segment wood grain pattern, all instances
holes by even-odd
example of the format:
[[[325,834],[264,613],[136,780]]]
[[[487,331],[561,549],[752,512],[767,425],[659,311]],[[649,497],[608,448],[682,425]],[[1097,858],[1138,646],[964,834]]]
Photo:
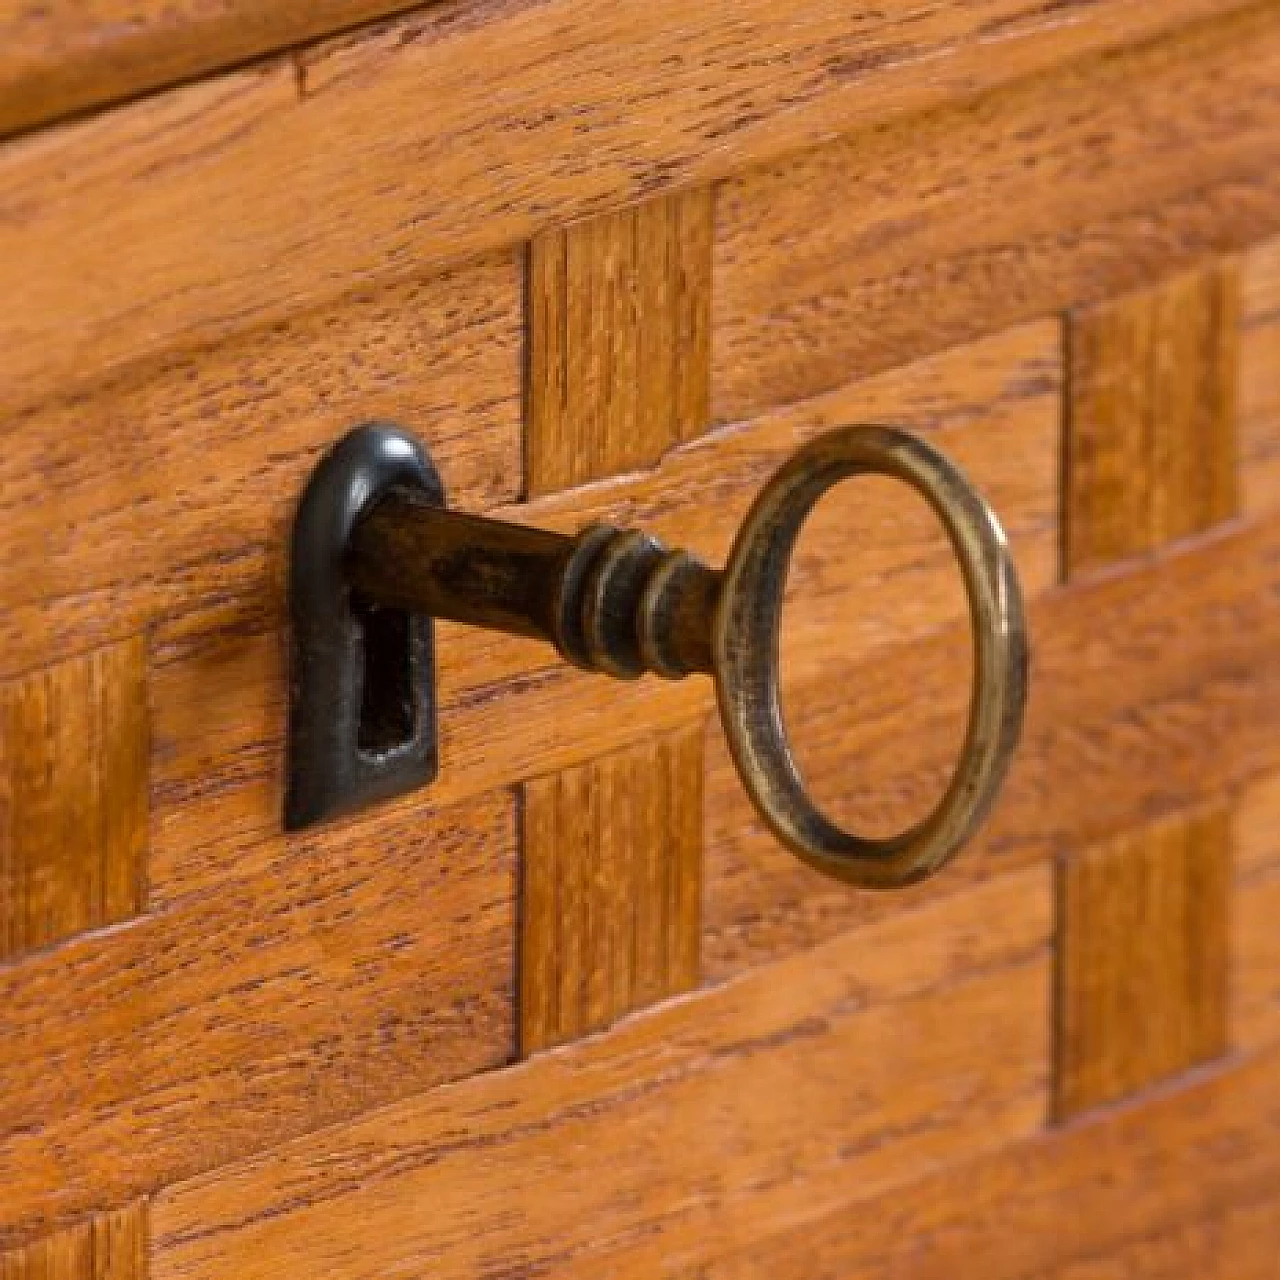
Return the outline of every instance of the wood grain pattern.
[[[1008,530],[1024,585],[1032,595],[1057,580],[1059,326],[1047,321],[951,352],[679,448],[652,472],[493,512],[502,517],[569,531],[598,518],[641,527],[719,562],[756,491],[802,441],[841,421],[893,420],[917,429],[961,464],[993,502]],[[161,902],[229,874],[269,866],[278,855],[285,680],[279,618],[284,593],[271,578],[217,562],[169,583],[174,601],[155,623],[156,834],[152,851],[152,897]],[[442,770],[431,794],[436,804],[565,768],[694,721],[711,709],[713,693],[709,680],[619,682],[576,672],[547,646],[462,627],[438,628]],[[839,505],[843,523],[819,522],[789,578],[788,678],[822,670],[835,645],[849,662],[963,616],[951,552],[927,508],[899,502]],[[875,608],[849,609],[874,591]],[[513,724],[537,725],[537,733],[512,733]]]
[[[1280,1237],[1276,1224],[1280,1210],[1280,1202],[1263,1192],[1259,1197],[1213,1209],[1209,1214],[1124,1243],[1100,1256],[1077,1258],[1045,1273],[1045,1280],[1182,1280],[1189,1275],[1201,1280],[1273,1280]]]
[[[148,1245],[147,1212],[145,1204],[135,1203],[49,1235],[31,1244],[0,1254],[0,1280],[148,1280]]]
[[[1065,571],[1068,575],[1148,551],[1164,543],[1203,531],[1236,511],[1236,398],[1239,320],[1238,276],[1234,262],[1227,261],[1072,315],[1069,320],[1068,427],[1064,544]]]
[[[704,971],[713,978],[811,944],[861,921],[939,897],[1011,865],[1051,859],[1063,850],[1083,848],[1220,798],[1280,769],[1274,710],[1280,701],[1280,523],[1226,526],[1203,540],[1177,544],[1128,572],[1097,576],[1046,595],[1029,609],[1034,656],[1026,725],[1007,784],[988,824],[940,876],[894,895],[851,895],[837,884],[808,873],[760,827],[716,733],[708,741]],[[828,670],[788,689],[788,724],[805,752],[806,779],[831,810],[890,831],[942,791],[953,767],[955,730],[968,700],[966,637],[958,629],[900,647],[867,664],[828,661]],[[892,780],[882,788],[868,789],[867,778]]]
[[[1241,505],[1245,511],[1256,513],[1280,509],[1280,240],[1270,241],[1244,255],[1241,264],[1241,319],[1239,397],[1239,431]]]
[[[1223,14],[1225,0],[1096,0],[1070,16],[1025,0],[978,0],[927,8],[902,0],[857,11],[822,0],[712,0],[693,9],[683,0],[556,0],[459,0],[306,53],[194,84],[58,129],[16,140],[0,151],[0,295],[13,301],[0,318],[6,373],[2,407],[26,405],[136,359],[298,313],[351,288],[525,241],[540,229],[731,174],[745,165],[1033,73],[1074,56],[1163,32],[1192,17]],[[1146,208],[1180,184],[1203,225],[1200,241],[1280,222],[1280,198],[1270,187],[1278,145],[1269,100],[1275,84],[1276,22],[1268,7],[1245,26],[1223,23],[1216,64],[1197,36],[1170,57],[1177,90],[1160,99],[1186,132],[1172,160],[1161,131],[1121,129],[1135,153],[1110,187],[1146,189]],[[1246,210],[1214,203],[1226,150],[1243,159],[1259,184]],[[981,210],[1011,244],[1020,230],[1008,216],[1021,200],[991,200]],[[801,386],[812,361],[798,358],[806,346],[777,330],[770,366],[796,355]],[[848,192],[841,207],[862,207],[863,185],[827,183],[819,222],[832,219],[826,191]],[[805,389],[836,386],[867,363],[841,360],[837,375]],[[1224,60],[1235,88],[1225,120],[1219,91]],[[898,138],[899,155],[917,155],[919,124]],[[1217,111],[1206,110],[1206,85],[1192,69],[1205,58]],[[1147,72],[1142,60],[1122,65],[1120,77]],[[1042,314],[1052,303],[1040,296],[1024,314]],[[1042,183],[1043,199],[1059,199],[1057,183]],[[975,189],[992,179],[974,172]]]
[[[447,1080],[510,1061],[514,1048],[514,900],[515,824],[511,796],[497,793],[437,814],[409,804],[364,825],[349,822],[292,842],[267,875],[249,876],[108,933],[82,939],[0,969],[0,1249],[148,1192],[179,1178]]]
[[[5,0],[0,7],[0,133],[199,75],[383,15],[415,7],[409,0],[276,0],[263,5],[237,0],[52,0],[38,6]],[[1176,0],[1169,16],[1158,19],[1133,4],[1111,0],[1102,14],[1085,14],[1083,32],[1050,24],[1034,7],[1007,3],[979,4],[968,3],[974,12],[951,19],[960,48],[939,50],[944,54],[969,53],[964,44],[985,34],[1012,48],[1006,53],[1034,66],[1099,42],[1140,36],[1162,25],[1212,10],[1194,0]],[[863,22],[862,40],[892,49],[900,28],[910,32],[909,11],[892,5],[880,29]],[[499,21],[519,5],[488,4],[481,20]],[[951,75],[957,89],[964,85],[966,67]],[[567,21],[574,22],[576,11],[569,7]],[[451,5],[465,15],[470,6]]]
[[[958,4],[639,0],[445,0],[388,22],[0,145],[0,412],[0,1187],[0,1280],[520,1274],[933,1280],[1271,1275],[1277,1255],[1280,821],[1280,457],[1276,381],[1278,242],[1206,264],[1280,228],[1280,7],[1271,0],[962,0]],[[597,681],[521,640],[440,628],[444,771],[438,786],[303,838],[281,834],[284,540],[296,493],[323,446],[369,417],[397,418],[428,440],[456,505],[565,530],[599,517],[642,525],[717,562],[756,489],[797,444],[858,418],[903,422],[955,457],[999,508],[1030,596],[1037,666],[1023,752],[993,821],[947,875],[894,898],[851,894],[800,866],[761,830],[710,720],[710,684]],[[879,504],[870,482],[831,495],[791,566],[785,708],[811,782],[839,815],[892,828],[945,785],[968,689],[966,633],[950,555],[927,511]],[[242,0],[0,1],[0,131],[363,20],[401,0]],[[1244,521],[1232,521],[1237,354]],[[1061,587],[1064,499],[1069,570],[1148,555]],[[1063,486],[1062,405],[1075,432]]]
[[[509,252],[389,286],[351,291],[332,305],[212,346],[174,351],[117,377],[102,374],[90,387],[70,388],[8,421],[0,463],[0,521],[6,553],[0,559],[0,675],[20,672],[137,632],[163,618],[165,635],[189,634],[188,616],[221,633],[278,620],[284,599],[288,529],[299,494],[320,453],[356,424],[374,419],[399,421],[426,441],[454,502],[467,507],[513,499],[521,491],[520,386],[522,331],[520,265]],[[214,734],[224,716],[215,713],[203,728]]]
[[[645,742],[578,767],[529,781],[524,785],[520,937],[520,1048],[525,1055],[605,1027],[622,1015],[697,985],[701,928],[703,729],[702,723],[675,733],[653,736]]]
[[[702,187],[536,235],[529,248],[528,291],[528,417],[525,440],[527,488],[535,496],[655,464],[671,447],[704,431],[708,420],[710,276],[713,205],[710,188]]]
[[[1280,931],[1275,924],[1280,917],[1280,772],[1261,779],[1243,790],[1233,810],[1233,831],[1236,859],[1232,901],[1231,1002],[1230,1032],[1233,1046],[1247,1048],[1280,1041]]]
[[[1217,1228],[1224,1252],[1199,1271],[1193,1249],[1182,1254],[1169,1276],[1272,1277],[1276,1253],[1275,1187],[1280,1176],[1280,1057],[1270,1051],[1200,1073],[1135,1105],[1093,1111],[1089,1117],[972,1161],[930,1172],[907,1188],[861,1203],[856,1185],[841,1208],[794,1223],[768,1241],[755,1241],[696,1273],[711,1280],[844,1280],[953,1280],[959,1276],[980,1276],[987,1280],[1027,1280],[1028,1276],[1078,1280],[1146,1280],[1139,1262],[1160,1240]]]
[[[1277,1242],[1276,1217],[1280,1204],[1264,1192],[1259,1198],[1210,1210],[1202,1216],[1178,1223],[1176,1213],[1164,1215],[1169,1225],[1150,1234],[1124,1238],[1122,1227],[1093,1228],[1081,1242],[1080,1227],[1066,1201],[1043,1215],[1035,1242],[1029,1249],[1044,1260],[1034,1274],[1038,1280],[1187,1280],[1274,1280]],[[731,1256],[696,1274],[709,1280],[843,1280],[851,1274],[878,1280],[916,1275],[909,1261],[890,1248],[866,1270],[852,1273],[843,1269],[858,1251],[839,1237],[851,1234],[847,1212],[820,1224],[810,1224],[759,1252]],[[1024,1280],[1015,1261],[996,1274]],[[1166,1196],[1175,1205],[1179,1199],[1171,1189]],[[1101,1246],[1093,1243],[1099,1235],[1105,1237]],[[1056,1254],[1050,1236],[1059,1241]],[[964,1193],[956,1186],[956,1199]]]
[[[773,1224],[899,1185],[919,1169],[995,1148],[1040,1127],[1046,1106],[1049,878],[1043,868],[996,884],[943,908],[914,912],[722,987],[642,1013],[608,1033],[504,1071],[451,1086],[161,1193],[154,1205],[154,1280],[342,1274],[348,1280],[429,1271],[440,1280],[516,1267],[563,1276],[649,1277],[699,1266],[730,1241],[746,1242]]]
[[[0,135],[204,73],[412,6],[412,0],[223,0],[49,0],[36,6],[21,0],[0,0]]]
[[[1233,840],[1235,851],[1234,864],[1239,876],[1246,879],[1280,866],[1280,774],[1257,779],[1240,792],[1233,807]]]
[[[1145,571],[1057,596],[1057,611],[1037,621],[1037,634],[1062,637],[1041,660],[1060,674],[1049,683],[1058,692],[1043,714],[1032,776],[1020,790],[1019,827],[993,832],[994,848],[1025,856],[1016,836],[1038,849],[1089,822],[1134,823],[1133,810],[1172,802],[1233,772],[1239,777],[1268,758],[1276,768],[1274,736],[1265,720],[1277,641],[1267,609],[1275,543],[1256,529],[1234,531],[1211,545],[1162,559]],[[1040,421],[1040,401],[1055,402],[1059,388],[1046,349],[1023,333],[1000,341],[1027,344],[1028,364],[1000,358],[1001,342],[948,355],[913,371],[848,392],[849,401],[817,402],[776,418],[777,444],[769,434],[723,436],[683,452],[671,465],[719,467],[722,475],[754,475],[769,465],[807,415],[876,410],[876,395],[888,403],[914,405],[922,421],[989,422],[993,402],[1009,414],[1009,435],[995,430],[990,450],[1028,483],[1027,460],[1010,447],[1013,441],[1038,439],[1028,424]],[[186,789],[174,789],[161,828],[173,829],[222,782],[270,760],[274,748],[260,737],[228,750],[228,739],[207,740],[235,716],[239,670],[212,660],[224,643],[235,658],[247,647],[243,633],[208,631],[200,666],[191,670],[190,697],[181,716],[207,737],[200,748],[223,775],[209,782],[202,767],[192,769]],[[279,844],[255,847],[235,825],[242,817],[223,795],[200,824],[226,840],[213,855],[196,840],[172,836],[171,850],[192,876],[218,871],[206,883],[223,883],[232,870],[296,878]],[[904,721],[902,710],[947,705],[948,687],[916,683],[916,695],[905,703],[891,687],[883,695],[896,729],[886,750],[929,738],[928,722]],[[1046,530],[1045,581],[1051,580],[1055,471],[1051,462],[1027,494],[1047,493],[1045,508],[1034,498],[1022,511],[1049,511],[1028,526]],[[756,884],[751,912],[766,919],[786,912],[795,898]],[[645,502],[670,503],[670,472],[651,479],[652,490],[622,488],[636,503],[637,519],[646,518]],[[980,393],[981,381],[960,397],[942,374],[960,366],[989,378],[999,394]],[[606,737],[588,713],[574,713],[565,727],[566,738],[587,733],[586,750],[594,752]],[[616,694],[602,681],[604,691],[596,715],[612,726],[620,719]],[[722,814],[741,802],[736,778],[727,799],[722,791],[711,798],[709,813]],[[828,775],[847,775],[848,740],[828,755]],[[171,654],[202,652],[181,637],[157,637]],[[1098,617],[1112,619],[1110,645],[1098,645]],[[1134,710],[1144,708],[1147,737],[1133,738]],[[830,672],[813,698],[810,707],[829,701]],[[854,910],[845,906],[827,932],[854,917]],[[269,695],[264,695],[262,720],[275,722]],[[1048,411],[1045,440],[1052,442],[1056,418]],[[385,812],[370,829],[387,833]],[[938,616],[924,615],[925,631],[939,624]],[[1035,447],[1032,458],[1052,457],[1052,450]],[[268,803],[263,820],[274,823],[277,811]],[[801,735],[817,727],[812,719],[800,722]],[[183,701],[165,696],[158,703],[178,708]],[[947,447],[969,435],[959,426]],[[725,447],[736,438],[744,449],[740,455]],[[872,714],[866,722],[872,728],[887,721]],[[1073,789],[1060,786],[1063,775],[1076,779]],[[1132,783],[1118,789],[1116,779],[1132,775]],[[210,690],[205,704],[196,695],[201,687]],[[517,766],[499,761],[509,778]],[[809,920],[802,894],[801,926]],[[201,705],[217,708],[217,716],[202,713]],[[770,847],[791,868],[794,861]],[[713,886],[712,903],[725,886]],[[174,758],[166,746],[159,759]]]
[[[1231,877],[1229,821],[1225,810],[1214,810],[1150,827],[1108,844],[1069,855],[1059,866],[1059,919],[1057,1000],[1056,1111],[1060,1119],[1123,1096],[1224,1053],[1227,1039],[1227,911]]]
[[[148,726],[144,643],[135,639],[69,660],[36,674],[0,685],[0,960],[136,914],[144,907],[148,830]]]
[[[730,421],[842,382],[853,368],[866,374],[1051,311],[1098,301],[1275,232],[1280,205],[1275,150],[1280,131],[1280,13],[1265,4],[1233,21],[1228,15],[1172,38],[1078,64],[936,113],[859,134],[732,179],[718,189],[713,308],[713,418]]]

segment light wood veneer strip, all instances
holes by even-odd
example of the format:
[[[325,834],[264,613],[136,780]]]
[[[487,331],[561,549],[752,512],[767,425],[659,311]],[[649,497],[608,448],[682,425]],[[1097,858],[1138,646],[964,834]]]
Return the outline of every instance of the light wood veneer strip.
[[[1139,1091],[1161,1079],[1223,1054],[1227,1045],[1228,903],[1231,886],[1230,821],[1226,810],[1216,809],[1150,826],[1108,844],[1069,855],[1059,864],[1055,1108],[1059,1119]]]
[[[520,1047],[525,1055],[603,1028],[624,1014],[697,984],[701,925],[703,727],[700,723],[668,734],[651,734],[646,741],[571,769],[529,781],[523,788],[520,944]]]
[[[1067,575],[1150,550],[1166,542],[1200,532],[1236,513],[1236,392],[1239,361],[1239,280],[1235,263],[1229,259],[1069,317],[1068,428],[1064,553]]]
[[[714,271],[712,409],[715,420],[733,420],[878,369],[1050,312],[1111,297],[1216,253],[1273,234],[1280,222],[1280,12],[1268,3],[1234,19],[1227,15],[1168,39],[1080,63],[923,117],[893,123],[735,177],[718,190]]]
[[[514,1055],[515,823],[511,796],[497,793],[436,814],[404,806],[363,826],[349,822],[293,843],[268,876],[246,877],[174,908],[0,969],[0,1249],[131,1199],[178,1179],[427,1087],[507,1062]]]
[[[137,638],[74,658],[26,678],[0,684],[0,960],[92,928],[123,920],[143,909],[148,835],[148,720],[144,642]]]
[[[979,0],[930,7],[900,0],[859,11],[820,0],[779,5],[776,0],[618,0],[603,7],[594,0],[470,0],[428,7],[419,15],[308,52],[184,87],[65,127],[14,140],[0,152],[0,337],[7,368],[2,408],[32,404],[99,371],[308,309],[352,287],[524,241],[540,229],[737,172],[744,166],[1044,70],[1064,60],[1164,31],[1197,16],[1213,15],[1213,32],[1176,38],[1162,58],[1179,88],[1160,103],[1186,135],[1173,156],[1160,131],[1125,129],[1126,163],[1098,185],[1155,198],[1221,177],[1225,143],[1260,183],[1245,210],[1196,201],[1207,235],[1244,234],[1260,221],[1280,222],[1269,184],[1278,146],[1269,101],[1279,24],[1266,11],[1240,25],[1222,17],[1222,0],[1104,0],[1063,15],[1019,0]],[[949,158],[994,198],[977,212],[1006,245],[1022,239],[1004,183],[963,149]],[[832,192],[842,208],[871,213],[863,196],[879,184],[853,185],[846,174],[819,175],[820,226],[832,222]],[[939,156],[920,148],[931,127],[915,120],[893,144],[933,176]],[[807,356],[789,385],[813,392],[869,365],[841,360],[839,376],[815,380]],[[1073,119],[1091,120],[1118,91],[1110,80],[1096,96],[1079,98]],[[807,347],[776,326],[770,371]],[[808,280],[802,241],[777,259]],[[1119,81],[1148,74],[1148,56],[1119,63]],[[1089,84],[1087,75],[1046,95],[1059,106]],[[917,311],[937,304],[904,289],[893,300]],[[1235,92],[1220,94],[1224,50]],[[1042,294],[1021,315],[1041,313],[1054,304]],[[1214,110],[1207,110],[1201,64],[1212,81]],[[1010,316],[997,310],[990,327],[1004,327]]]
[[[525,441],[527,493],[535,496],[656,464],[668,450],[704,431],[708,420],[710,276],[713,205],[710,187],[702,187],[536,235],[530,245],[527,293],[528,413]]]
[[[1050,883],[1040,868],[932,909],[911,913],[723,986],[635,1017],[606,1035],[425,1095],[163,1192],[154,1203],[155,1280],[235,1275],[244,1279],[340,1274],[350,1280],[427,1270],[440,1280],[516,1266],[563,1275],[650,1276],[702,1264],[727,1246],[764,1235],[773,1224],[902,1184],[919,1169],[996,1148],[1041,1126],[1046,1104]]]
[[[97,1216],[0,1255],[0,1280],[148,1280],[148,1225],[146,1204],[139,1202],[124,1208]]]

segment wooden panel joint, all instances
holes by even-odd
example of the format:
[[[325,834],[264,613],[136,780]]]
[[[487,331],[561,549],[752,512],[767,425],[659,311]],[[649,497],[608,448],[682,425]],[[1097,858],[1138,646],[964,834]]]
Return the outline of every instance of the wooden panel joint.
[[[1229,260],[1073,315],[1068,322],[1068,456],[1064,550],[1067,575],[1152,550],[1168,542],[1197,533],[1236,514],[1236,406],[1239,294],[1236,264]]]
[[[1060,1119],[1133,1093],[1158,1080],[1223,1054],[1227,1044],[1227,910],[1230,881],[1230,823],[1225,811],[1215,809],[1173,820],[1068,857],[1059,867],[1059,918],[1056,1071],[1056,1112]]]
[[[530,245],[527,290],[529,360],[528,364],[526,472],[529,495],[538,495],[655,464],[669,448],[704,431],[709,417],[709,373],[710,273],[713,200],[710,187],[701,187],[537,235]]]
[[[520,966],[520,1043],[524,1055],[604,1027],[626,1013],[697,985],[701,918],[703,757],[704,727],[701,723],[525,784]]]
[[[148,813],[148,735],[145,678],[145,642],[136,638],[92,652],[0,686],[0,959],[139,913],[143,905]]]
[[[0,1280],[145,1280],[148,1275],[148,1212],[146,1202],[139,1201],[118,1210],[101,1214],[0,1255]]]

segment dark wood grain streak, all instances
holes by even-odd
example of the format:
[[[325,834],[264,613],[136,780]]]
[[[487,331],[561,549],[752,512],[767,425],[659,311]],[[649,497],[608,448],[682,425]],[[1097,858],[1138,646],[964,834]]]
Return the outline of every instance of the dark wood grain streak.
[[[706,1263],[727,1244],[767,1235],[771,1224],[821,1212],[825,1205],[900,1185],[922,1166],[947,1163],[1033,1133],[1044,1120],[1047,1082],[1049,878],[1043,867],[985,887],[964,899],[900,917],[730,983],[637,1015],[609,1032],[508,1069],[436,1091],[162,1193],[154,1204],[154,1280],[235,1275],[246,1280],[336,1274],[354,1280],[427,1270],[440,1280],[519,1267],[560,1276],[650,1277]]]
[[[198,617],[214,632],[280,615],[284,601],[288,531],[298,496],[320,454],[353,426],[374,419],[400,422],[425,442],[455,504],[468,508],[512,500],[521,492],[521,278],[518,254],[507,252],[385,287],[351,290],[332,304],[271,326],[247,329],[226,342],[172,351],[115,376],[104,373],[8,419],[0,461],[0,521],[6,551],[0,558],[0,674],[8,676],[40,667],[163,621],[162,632],[189,631]]]
[[[0,5],[0,134],[9,133],[186,79],[192,79],[259,55],[322,36],[361,22],[415,7],[414,0],[149,0],[49,0],[37,6],[20,0],[1,0]]]
[[[842,382],[852,370],[868,373],[1054,310],[1099,301],[1268,235],[1280,227],[1280,14],[1267,3],[1234,20],[1227,15],[1165,40],[1093,59],[936,113],[867,131],[732,179],[718,189],[713,308],[713,418],[730,421]]]
[[[1098,0],[1063,14],[1034,0],[976,0],[923,8],[909,0],[854,11],[822,0],[712,0],[692,8],[683,0],[460,0],[322,47],[174,90],[75,124],[17,139],[0,151],[0,295],[11,300],[0,320],[7,375],[0,402],[6,410],[137,359],[298,313],[350,289],[522,242],[541,229],[719,178],[852,129],[871,131],[881,123],[1223,10],[1223,0]],[[1221,175],[1222,138],[1194,67],[1231,53],[1233,147],[1262,177],[1253,214],[1209,197],[1192,201],[1205,238],[1242,233],[1266,218],[1280,226],[1264,168],[1277,147],[1268,118],[1276,26],[1266,6],[1243,26],[1224,21],[1217,37],[1175,38],[1157,92],[1192,138],[1208,126],[1196,163],[1201,183]],[[981,165],[972,176],[994,196],[980,211],[1008,244],[1018,238],[1020,199],[995,199],[1002,185]],[[831,191],[842,208],[872,212],[846,173],[822,181],[820,223],[832,220]],[[1169,191],[1132,163],[1103,181],[1104,189],[1148,189],[1147,207]],[[939,157],[921,145],[929,130],[914,121],[895,145],[932,175]],[[1136,156],[1174,164],[1161,135],[1121,130]],[[838,376],[812,380],[803,359],[790,386],[831,387],[869,364],[840,360]],[[1119,77],[1149,74],[1142,58],[1120,63]],[[1192,182],[1182,145],[1176,163],[1185,197]],[[1045,292],[1020,314],[1041,314],[1054,304]],[[800,279],[805,256],[799,243],[786,256]],[[778,330],[779,353],[805,349]]]
[[[901,1280],[953,1280],[958,1276],[981,1276],[989,1280],[1122,1280],[1180,1280],[1189,1275],[1240,1280],[1273,1276],[1277,1237],[1275,1188],[1280,1177],[1280,1055],[1271,1050],[1211,1068],[1132,1105],[1090,1113],[1089,1118],[953,1168],[939,1170],[894,1193],[863,1201],[855,1186],[840,1209],[792,1225],[769,1242],[755,1241],[696,1273],[714,1280],[800,1280]]]
[[[49,0],[37,7],[15,0],[3,0],[0,11],[0,134],[169,84],[403,10],[426,7],[407,0],[275,0],[263,5],[241,0]],[[968,62],[966,43],[986,31],[1006,45],[1005,58],[1024,60],[1033,67],[1102,42],[1139,36],[1208,11],[1205,0],[1178,0],[1157,16],[1126,0],[1110,0],[1101,14],[1088,11],[1064,30],[1036,5],[1024,3],[976,4],[971,0],[949,19],[958,47],[941,46],[939,52]],[[848,59],[871,68],[892,56],[912,26],[908,8],[891,5],[876,24],[864,23]],[[522,6],[514,3],[478,5],[468,1],[441,6],[455,23],[480,8],[478,20],[512,25]],[[553,20],[589,38],[593,15],[582,5],[561,5]],[[980,71],[963,64],[949,76],[957,88]],[[909,94],[914,88],[909,82],[899,90]],[[401,25],[412,32],[414,18]],[[748,15],[759,22],[762,9]]]
[[[434,1084],[509,1061],[514,1051],[515,825],[511,795],[499,792],[434,815],[405,806],[364,825],[349,823],[294,841],[267,875],[249,876],[105,934],[83,938],[0,969],[0,1244],[6,1247],[164,1186],[169,1182]]]

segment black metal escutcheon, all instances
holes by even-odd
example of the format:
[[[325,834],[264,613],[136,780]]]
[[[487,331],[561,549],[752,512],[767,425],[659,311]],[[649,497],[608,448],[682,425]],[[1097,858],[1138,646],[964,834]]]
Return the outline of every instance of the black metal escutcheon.
[[[290,727],[284,826],[293,831],[419,787],[435,779],[439,766],[435,694],[433,621],[431,617],[364,601],[350,584],[346,563],[351,534],[358,520],[392,491],[412,502],[440,508],[445,503],[442,482],[421,444],[395,426],[374,423],[351,432],[326,455],[313,474],[299,506],[292,532],[289,599],[292,628],[290,664]]]

